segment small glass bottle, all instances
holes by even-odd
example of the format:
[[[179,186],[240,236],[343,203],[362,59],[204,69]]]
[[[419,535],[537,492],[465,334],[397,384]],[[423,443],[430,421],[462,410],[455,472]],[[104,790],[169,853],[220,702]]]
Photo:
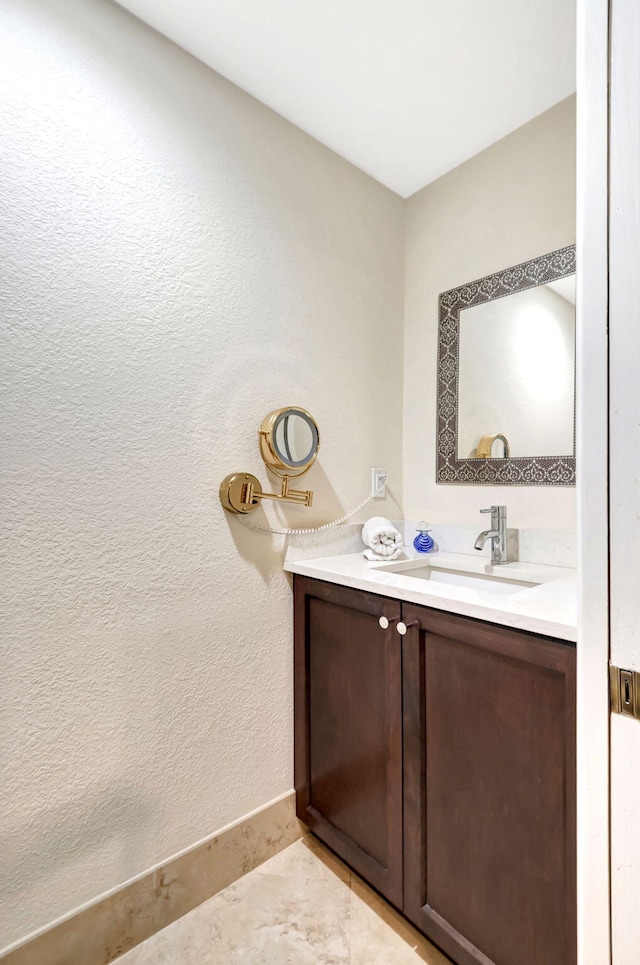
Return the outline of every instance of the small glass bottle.
[[[428,534],[431,532],[427,527],[426,521],[419,522],[419,527],[417,531],[418,535],[413,539],[413,545],[416,550],[421,553],[428,553],[432,551],[434,547],[434,539]]]

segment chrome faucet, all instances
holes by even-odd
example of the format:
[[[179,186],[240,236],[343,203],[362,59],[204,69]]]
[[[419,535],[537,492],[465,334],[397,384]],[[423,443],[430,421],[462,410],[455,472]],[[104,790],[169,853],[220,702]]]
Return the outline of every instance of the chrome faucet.
[[[481,532],[476,539],[474,546],[475,550],[482,550],[488,538],[492,541],[491,562],[495,564],[508,563],[507,548],[507,507],[494,505],[489,508],[480,510],[481,513],[491,513],[491,529]]]

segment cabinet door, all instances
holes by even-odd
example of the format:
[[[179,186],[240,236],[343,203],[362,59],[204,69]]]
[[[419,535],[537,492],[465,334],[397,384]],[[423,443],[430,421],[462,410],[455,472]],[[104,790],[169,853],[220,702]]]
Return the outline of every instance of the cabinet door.
[[[555,641],[411,605],[403,605],[403,620],[411,626],[403,644],[404,710],[404,792],[405,914],[460,965],[571,965],[576,961],[575,870],[575,647]]]
[[[402,905],[402,730],[401,641],[393,623],[384,631],[377,622],[382,615],[393,621],[400,617],[400,605],[397,601],[298,576],[294,582],[295,644],[295,778],[298,817],[361,875],[398,907]]]

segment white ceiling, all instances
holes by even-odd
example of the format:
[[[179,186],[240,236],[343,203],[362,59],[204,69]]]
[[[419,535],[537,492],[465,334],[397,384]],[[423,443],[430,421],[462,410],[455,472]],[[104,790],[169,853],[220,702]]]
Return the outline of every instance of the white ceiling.
[[[119,0],[123,6],[246,91],[399,194],[406,197],[575,91],[575,0]]]

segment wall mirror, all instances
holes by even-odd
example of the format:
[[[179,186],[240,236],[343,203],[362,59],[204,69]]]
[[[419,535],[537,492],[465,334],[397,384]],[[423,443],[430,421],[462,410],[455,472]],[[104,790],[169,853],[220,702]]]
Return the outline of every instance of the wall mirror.
[[[288,407],[271,412],[263,422],[259,431],[262,457],[270,470],[278,475],[298,476],[307,471],[316,459],[319,443],[319,433],[314,419],[306,410],[294,407]]]
[[[320,444],[318,427],[312,416],[304,408],[289,406],[272,411],[264,419],[258,431],[261,455],[268,469],[282,479],[281,493],[270,493],[263,491],[261,484],[254,474],[243,472],[230,473],[221,483],[219,493],[223,507],[232,514],[247,514],[253,512],[263,499],[296,503],[308,507],[312,505],[313,492],[292,489],[289,485],[289,478],[301,475],[309,470],[315,461]]]
[[[575,485],[575,246],[569,246],[443,293],[439,300],[437,479],[438,483],[497,485]]]

